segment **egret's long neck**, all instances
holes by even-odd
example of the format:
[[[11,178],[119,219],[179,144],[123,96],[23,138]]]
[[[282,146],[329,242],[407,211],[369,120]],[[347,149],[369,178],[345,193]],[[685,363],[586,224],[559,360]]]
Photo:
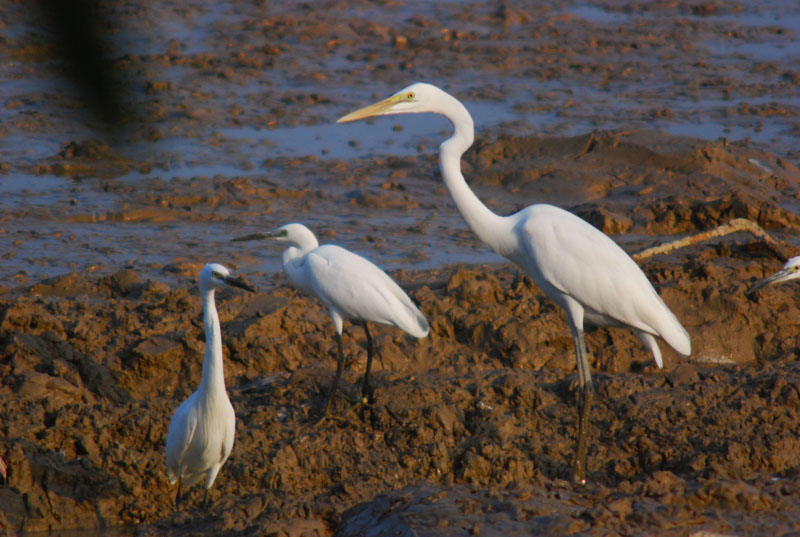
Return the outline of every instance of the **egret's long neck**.
[[[474,142],[474,126],[472,118],[464,106],[457,100],[447,95],[445,110],[441,113],[453,124],[454,135],[440,145],[440,168],[444,182],[462,216],[472,231],[490,248],[501,255],[505,255],[514,248],[507,243],[510,235],[507,231],[510,225],[506,218],[494,213],[484,205],[468,186],[461,172],[461,156]]]
[[[311,235],[310,237],[303,237],[294,241],[292,245],[285,250],[282,255],[282,261],[284,270],[289,271],[292,266],[303,262],[303,258],[311,251],[318,247],[318,242],[315,236]]]
[[[284,268],[293,261],[306,255],[300,248],[291,246],[284,251],[282,255],[282,261]]]
[[[318,242],[313,233],[310,237],[306,237],[301,241],[295,242],[295,245],[291,246],[284,251],[282,255],[282,262],[284,271],[287,276],[292,282],[296,286],[303,292],[309,294],[313,294],[310,282],[306,281],[306,272],[301,269],[307,254],[318,247]]]
[[[315,235],[306,228],[302,227],[295,232],[290,241],[291,246],[284,251],[282,258],[284,265],[291,261],[300,257],[304,257],[307,253],[317,248],[319,244]]]
[[[204,316],[204,325],[206,341],[206,350],[203,365],[202,379],[199,390],[201,393],[210,394],[216,393],[220,390],[225,390],[221,333],[219,320],[214,298],[215,293],[213,288],[204,292],[202,297]]]

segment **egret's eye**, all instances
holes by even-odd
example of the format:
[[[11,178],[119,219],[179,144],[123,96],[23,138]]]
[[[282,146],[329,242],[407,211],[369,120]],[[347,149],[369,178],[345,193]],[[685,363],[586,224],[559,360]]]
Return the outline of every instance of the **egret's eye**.
[[[215,271],[212,271],[212,277],[217,279],[221,279],[222,277],[222,276],[219,272]]]
[[[288,235],[288,231],[284,229],[279,231],[278,236],[283,237],[287,237]]]
[[[412,91],[411,91],[407,93],[407,99],[409,100],[413,100],[415,97],[415,93]]]

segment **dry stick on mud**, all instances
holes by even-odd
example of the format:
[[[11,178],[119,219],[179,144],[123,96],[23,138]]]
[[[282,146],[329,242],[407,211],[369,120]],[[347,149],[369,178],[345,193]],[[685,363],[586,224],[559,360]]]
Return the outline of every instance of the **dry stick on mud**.
[[[683,248],[704,241],[720,237],[741,231],[746,231],[761,239],[770,246],[779,250],[780,248],[779,244],[755,222],[744,218],[736,218],[725,224],[721,225],[716,228],[646,249],[638,253],[632,255],[633,259],[639,262],[656,255],[670,253],[678,249]]]

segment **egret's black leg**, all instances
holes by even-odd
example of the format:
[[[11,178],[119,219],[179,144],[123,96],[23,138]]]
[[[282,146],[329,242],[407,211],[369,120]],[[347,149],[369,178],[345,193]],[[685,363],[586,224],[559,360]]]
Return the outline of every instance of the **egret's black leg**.
[[[205,511],[208,511],[210,501],[209,496],[209,489],[205,488],[204,496],[203,499],[202,506]]]
[[[588,441],[589,418],[594,392],[591,381],[579,389],[578,396],[578,412],[579,426],[576,459],[573,474],[573,482],[580,484],[585,484],[586,480]]]
[[[330,405],[336,390],[344,365],[344,360],[342,340],[341,334],[337,332],[336,336],[338,352],[337,370],[333,381],[330,387],[324,404],[323,405],[321,414],[319,421],[323,420],[327,417]]]
[[[361,387],[361,394],[363,402],[372,402],[372,395],[369,386],[369,376],[374,355],[373,342],[365,320],[362,324],[365,332],[367,343],[367,352],[368,354],[366,368]]]
[[[590,411],[594,393],[584,338],[583,330],[578,328],[574,337],[575,348],[579,381],[579,387],[577,395],[578,417],[578,430],[576,455],[573,473],[573,481],[580,484],[584,484],[586,480],[589,419]]]
[[[177,491],[175,499],[175,508],[177,512],[180,508],[181,490],[181,478],[179,475]]]

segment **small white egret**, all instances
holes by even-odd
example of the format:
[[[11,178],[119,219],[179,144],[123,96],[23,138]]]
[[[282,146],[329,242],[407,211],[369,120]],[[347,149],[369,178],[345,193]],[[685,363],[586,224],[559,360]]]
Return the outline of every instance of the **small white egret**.
[[[768,285],[800,278],[800,256],[795,256],[787,261],[783,268],[779,271],[770,276],[760,280],[755,283],[746,291],[746,295],[751,295],[763,287]]]
[[[206,264],[200,273],[199,282],[203,303],[206,350],[203,365],[202,378],[198,389],[178,407],[171,419],[166,442],[166,455],[167,475],[171,484],[178,482],[176,497],[176,509],[180,507],[181,485],[191,486],[205,476],[204,506],[208,506],[208,493],[218,473],[230,454],[234,442],[235,428],[235,414],[225,388],[220,324],[214,300],[215,289],[226,284],[254,292],[253,288],[240,279],[233,278],[227,268],[218,264]]]
[[[234,239],[238,241],[263,239],[268,238],[290,244],[281,257],[283,270],[292,283],[302,292],[319,298],[328,309],[334,325],[338,351],[337,370],[323,406],[320,420],[326,416],[344,366],[342,339],[343,320],[347,320],[363,325],[367,342],[367,362],[361,388],[362,398],[369,398],[369,375],[373,357],[373,343],[366,323],[373,322],[398,327],[417,339],[424,337],[429,333],[429,326],[425,317],[402,289],[383,271],[367,259],[336,245],[327,244],[320,246],[314,234],[303,224],[291,223],[265,234],[254,234]]]
[[[519,265],[553,301],[565,310],[574,342],[580,390],[577,398],[579,419],[576,456],[573,477],[578,482],[585,483],[588,417],[594,393],[584,339],[584,323],[631,328],[653,354],[658,367],[662,366],[661,355],[655,336],[659,336],[681,354],[688,355],[691,347],[689,335],[663,302],[636,263],[610,238],[577,216],[552,205],[535,204],[509,216],[499,216],[486,207],[469,188],[460,170],[460,158],[474,141],[473,120],[463,104],[449,94],[430,84],[419,83],[410,86],[381,101],[340,118],[337,122],[347,122],[382,115],[431,112],[442,115],[451,122],[455,133],[440,145],[440,169],[444,182],[463,218],[475,234],[494,251]]]

